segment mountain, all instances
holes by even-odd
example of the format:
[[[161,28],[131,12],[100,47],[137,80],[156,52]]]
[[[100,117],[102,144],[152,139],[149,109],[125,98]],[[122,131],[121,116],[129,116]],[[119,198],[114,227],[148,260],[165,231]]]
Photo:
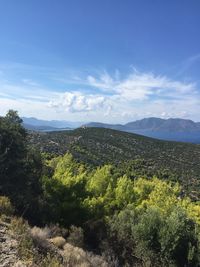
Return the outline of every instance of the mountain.
[[[176,132],[200,132],[200,124],[198,123],[193,122],[192,120],[188,120],[176,118],[165,119],[155,118],[147,118],[133,122],[128,123],[124,125],[127,129],[134,130],[140,129],[147,130],[157,131]]]
[[[165,119],[157,118],[151,117],[153,118],[146,118],[125,124],[124,125],[116,124],[95,123],[89,123],[84,126],[88,127],[109,128],[123,131],[135,133],[150,137],[157,138],[163,140],[181,141],[184,142],[200,143],[200,122],[196,123],[191,120],[188,120],[176,118]]]
[[[24,123],[23,124],[24,128],[28,129],[26,130],[35,131],[56,131],[61,129],[59,128],[57,128],[49,126],[35,126],[30,124]],[[70,129],[68,128],[64,130]]]
[[[32,126],[38,126],[47,127],[45,126],[56,128],[55,130],[61,128],[76,128],[82,125],[84,123],[82,122],[73,122],[61,120],[62,121],[56,120],[42,120],[32,117],[28,118],[26,117],[22,117],[23,122],[25,126],[28,125],[29,127]]]
[[[107,128],[122,131],[134,133],[163,140],[187,142],[196,143],[200,143],[200,122],[193,122],[192,120],[188,120],[176,118],[164,119],[151,117],[127,123],[123,125],[121,124],[109,124],[97,122],[92,122],[85,124],[79,122],[75,122],[52,120],[51,121],[45,120],[41,120],[34,118],[29,118],[23,117],[24,127],[29,130],[40,131],[57,131],[61,130],[74,129],[81,126],[86,127]]]
[[[135,122],[130,122],[124,125],[124,126],[126,129],[135,130],[139,129],[143,130],[152,129],[150,130],[157,129],[161,124],[162,126],[162,124],[165,120],[159,118],[155,118],[151,117],[153,118],[145,118],[141,120],[133,121]]]

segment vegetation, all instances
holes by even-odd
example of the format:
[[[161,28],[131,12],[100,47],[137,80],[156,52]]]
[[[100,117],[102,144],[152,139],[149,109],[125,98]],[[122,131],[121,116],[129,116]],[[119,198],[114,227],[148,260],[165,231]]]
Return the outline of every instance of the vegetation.
[[[9,196],[14,208],[6,197],[0,197],[0,212],[10,216],[13,212],[28,219],[29,223],[38,225],[30,232],[26,223],[20,218],[12,222],[13,228],[20,238],[19,250],[21,257],[28,258],[35,257],[31,253],[36,248],[38,255],[42,255],[41,266],[65,266],[55,255],[41,252],[48,247],[50,240],[61,251],[67,266],[81,266],[80,258],[72,257],[70,253],[75,253],[74,246],[79,247],[75,250],[86,259],[86,266],[145,266],[194,267],[200,266],[200,204],[197,199],[193,200],[186,195],[186,189],[192,194],[192,188],[186,179],[189,174],[198,182],[199,164],[194,165],[199,159],[199,146],[186,144],[159,141],[126,133],[102,129],[80,129],[73,132],[45,134],[32,134],[27,144],[27,135],[16,112],[10,111],[6,116],[0,119],[1,145],[0,149],[1,195]],[[63,147],[61,153],[45,149],[46,144],[52,144],[58,148]],[[86,249],[104,256],[106,263],[96,256],[90,257]],[[42,150],[41,157],[39,152],[33,152],[33,144]],[[37,226],[50,225],[42,229]],[[71,153],[65,153],[66,146]],[[192,154],[197,156],[191,160]],[[199,192],[195,193],[196,198]]]
[[[71,153],[75,159],[82,163],[89,165],[92,168],[106,164],[111,164],[117,166],[118,170],[126,175],[126,170],[135,177],[145,176],[152,177],[155,175],[159,178],[168,179],[174,181],[178,181],[183,186],[186,193],[190,192],[190,196],[194,199],[199,199],[200,177],[200,145],[194,144],[174,142],[164,141],[154,139],[138,135],[109,129],[97,128],[82,128],[71,131],[67,131],[42,133],[31,132],[29,136],[29,145],[36,147],[48,158],[49,158],[67,153]]]
[[[9,196],[10,200],[15,203],[15,208],[17,212],[29,216],[27,217],[32,217],[32,220],[36,219],[37,217],[39,195],[41,190],[39,182],[40,176],[41,178],[42,164],[40,154],[32,149],[28,149],[26,142],[27,134],[24,128],[21,126],[22,120],[18,117],[17,112],[10,110],[5,117],[0,117],[0,177],[1,181],[0,188],[0,194],[3,195]]]

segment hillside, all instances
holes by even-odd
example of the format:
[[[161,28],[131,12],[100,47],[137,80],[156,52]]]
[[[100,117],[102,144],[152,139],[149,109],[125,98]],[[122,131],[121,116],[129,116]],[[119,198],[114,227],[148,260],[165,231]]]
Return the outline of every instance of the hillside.
[[[165,142],[129,133],[109,129],[95,128],[81,128],[73,131],[41,133],[32,132],[28,134],[22,126],[22,121],[15,111],[10,110],[5,117],[0,118],[1,142],[1,156],[0,167],[1,185],[0,208],[0,236],[2,243],[0,247],[0,265],[5,266],[75,267],[85,266],[89,267],[96,266],[122,267],[127,266],[167,266],[181,267],[190,266],[200,266],[199,254],[200,250],[199,239],[200,213],[199,196],[199,145],[170,142]],[[34,147],[38,147],[43,153],[39,153]]]
[[[102,165],[108,163],[112,163],[117,164],[135,159],[143,159],[147,162],[144,167],[151,169],[155,171],[162,170],[168,170],[179,177],[179,179],[184,181],[184,183],[197,185],[200,177],[200,145],[167,141],[163,141],[134,134],[109,129],[99,128],[81,128],[71,131],[54,132],[44,133],[31,133],[29,139],[30,143],[38,148],[43,152],[49,152],[59,155],[68,152],[72,153],[75,158],[92,166]]]
[[[35,145],[44,152],[52,152],[56,154],[63,154],[68,151],[72,152],[77,158],[86,160],[86,161],[96,165],[112,162],[112,163],[135,158],[153,159],[157,162],[161,162],[167,166],[173,162],[173,165],[180,164],[182,167],[187,169],[188,166],[196,166],[196,169],[200,170],[200,163],[198,163],[200,159],[200,145],[177,142],[163,141],[146,137],[140,135],[102,128],[81,128],[71,131],[61,131],[46,133],[31,133],[29,139],[30,143]],[[184,162],[185,168],[183,165]]]

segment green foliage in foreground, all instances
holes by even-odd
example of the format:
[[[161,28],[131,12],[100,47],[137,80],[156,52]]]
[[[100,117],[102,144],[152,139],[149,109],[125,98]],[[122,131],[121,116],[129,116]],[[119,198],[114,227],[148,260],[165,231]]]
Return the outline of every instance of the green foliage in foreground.
[[[118,177],[114,168],[110,165],[106,165],[98,168],[92,171],[88,171],[80,164],[75,162],[70,153],[66,155],[49,161],[48,164],[54,171],[52,177],[44,177],[43,181],[44,195],[49,206],[46,209],[51,211],[51,217],[65,225],[70,225],[71,223],[83,226],[88,221],[97,221],[103,218],[107,228],[107,240],[121,260],[122,264],[136,264],[138,261],[145,266],[199,266],[200,262],[200,247],[199,243],[200,239],[200,204],[192,202],[189,198],[181,197],[181,188],[177,183],[175,184],[161,180],[155,177],[152,179],[141,178],[134,180],[130,179],[125,175]]]

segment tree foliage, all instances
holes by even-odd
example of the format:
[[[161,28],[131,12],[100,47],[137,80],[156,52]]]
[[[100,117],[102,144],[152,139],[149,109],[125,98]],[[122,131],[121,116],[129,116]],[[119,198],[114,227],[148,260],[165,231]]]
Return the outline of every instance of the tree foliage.
[[[40,186],[39,181],[41,174],[42,164],[40,155],[37,151],[29,149],[26,142],[27,133],[22,125],[22,121],[19,117],[16,111],[10,110],[5,117],[0,117],[0,194],[5,195],[10,197],[11,201],[15,203],[15,207],[17,211],[31,217],[37,217],[36,213],[38,213],[38,196],[40,193]],[[31,218],[35,220],[37,218]]]

